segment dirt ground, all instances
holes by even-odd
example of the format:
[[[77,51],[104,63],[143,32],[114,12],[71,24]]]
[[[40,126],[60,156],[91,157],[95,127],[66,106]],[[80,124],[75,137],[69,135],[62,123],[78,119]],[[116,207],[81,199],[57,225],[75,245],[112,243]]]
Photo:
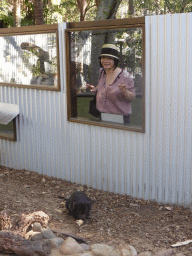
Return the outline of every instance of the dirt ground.
[[[165,248],[169,249],[175,243],[192,239],[192,210],[177,206],[162,205],[154,202],[136,199],[126,195],[122,195],[101,191],[84,186],[31,172],[24,170],[16,170],[0,166],[0,188],[1,198],[0,211],[5,209],[13,221],[23,213],[31,213],[35,211],[43,211],[50,216],[49,227],[53,229],[60,229],[71,232],[88,240],[90,244],[97,243],[105,243],[109,245],[117,245],[123,241],[135,247],[138,253],[148,251],[154,252]],[[68,215],[64,205],[66,200],[69,198],[71,193],[76,190],[84,191],[93,202],[90,219],[85,222],[81,227],[78,227],[73,218]],[[181,252],[185,255],[192,255],[192,243],[190,244],[181,246],[174,249],[177,253]]]

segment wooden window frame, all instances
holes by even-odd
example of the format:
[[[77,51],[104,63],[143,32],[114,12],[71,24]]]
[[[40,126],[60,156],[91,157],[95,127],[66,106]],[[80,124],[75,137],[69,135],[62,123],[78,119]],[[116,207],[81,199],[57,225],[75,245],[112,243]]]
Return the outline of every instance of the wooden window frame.
[[[18,87],[22,88],[35,89],[45,90],[56,91],[60,91],[60,71],[59,52],[59,47],[58,28],[58,24],[53,24],[49,25],[40,25],[30,26],[18,27],[4,28],[0,29],[0,36],[13,36],[18,35],[37,34],[54,33],[56,34],[56,38],[57,44],[56,42],[57,60],[57,86],[52,87],[54,86],[44,85],[45,86],[39,85],[32,85],[16,84],[0,82],[0,86]]]
[[[111,128],[126,130],[145,133],[145,17],[140,17],[138,18],[133,18],[114,20],[89,21],[81,22],[73,22],[67,24],[67,28],[65,32],[66,40],[66,63],[67,73],[66,71],[67,76],[66,81],[67,79],[67,120],[71,122],[80,123]],[[70,71],[71,73],[70,66],[70,33],[76,31],[98,30],[101,29],[113,29],[120,28],[118,29],[124,28],[142,28],[142,71],[143,85],[142,100],[143,98],[142,105],[142,127],[129,126],[122,124],[109,123],[101,121],[101,122],[89,120],[85,120],[84,118],[76,117],[77,111],[77,93],[71,88],[70,81]]]

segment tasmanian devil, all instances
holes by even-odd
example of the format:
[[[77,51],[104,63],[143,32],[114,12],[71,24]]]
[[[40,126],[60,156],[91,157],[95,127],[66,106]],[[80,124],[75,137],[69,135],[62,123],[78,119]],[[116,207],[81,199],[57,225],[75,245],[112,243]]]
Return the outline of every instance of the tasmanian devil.
[[[86,195],[86,194],[80,191],[77,191],[73,193],[70,198],[66,201],[65,205],[69,212],[69,214],[73,216],[76,220],[80,219],[84,220],[88,218],[91,210],[91,201]]]

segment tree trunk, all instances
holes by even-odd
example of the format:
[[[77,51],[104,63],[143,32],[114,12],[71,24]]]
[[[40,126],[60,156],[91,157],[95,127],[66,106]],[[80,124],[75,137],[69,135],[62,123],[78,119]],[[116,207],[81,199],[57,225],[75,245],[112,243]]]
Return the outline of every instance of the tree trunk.
[[[20,0],[14,0],[13,3],[14,4],[13,7],[13,13],[14,23],[14,27],[19,27],[21,26],[21,22],[20,7]]]
[[[96,87],[99,75],[99,62],[98,58],[99,54],[101,51],[102,45],[105,43],[114,43],[114,36],[109,33],[109,31],[103,31],[102,35],[97,35],[97,31],[93,31],[92,41],[91,58],[90,78],[90,79],[89,83],[95,85]],[[101,0],[97,11],[96,20],[116,19],[115,18],[115,16],[119,6],[121,2],[121,0]]]
[[[43,5],[42,0],[34,0],[34,8],[35,20],[35,24],[37,25],[41,25],[45,23],[44,21],[43,10]]]
[[[99,3],[100,5],[100,0],[95,0],[95,3],[98,9]]]
[[[118,8],[122,0],[101,0],[99,5],[98,8],[96,18],[96,20],[113,19],[114,19]]]
[[[87,10],[87,8],[89,4],[88,5],[87,0],[77,0],[78,8],[80,12],[80,21],[85,21],[85,17]]]
[[[133,0],[129,0],[129,15],[132,16],[134,15],[134,7]]]

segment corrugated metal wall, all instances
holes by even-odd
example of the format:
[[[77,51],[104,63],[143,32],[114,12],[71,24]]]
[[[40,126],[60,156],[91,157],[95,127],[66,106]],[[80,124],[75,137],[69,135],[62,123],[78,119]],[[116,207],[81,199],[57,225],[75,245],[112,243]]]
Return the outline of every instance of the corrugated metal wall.
[[[192,198],[191,159],[192,113],[192,32],[191,26],[192,22],[192,13],[182,14],[155,16],[146,18],[146,80],[148,95],[149,112],[146,112],[149,117],[149,164],[150,198],[154,198],[160,201],[175,203],[190,204]]]
[[[191,121],[192,111],[192,31],[189,26],[192,22],[192,14],[180,14],[146,17],[146,133],[133,132],[67,122],[66,109],[65,61],[64,42],[64,32],[65,24],[59,24],[61,75],[61,92],[57,92],[0,86],[0,101],[3,102],[19,104],[21,112],[17,125],[19,135],[17,143],[0,139],[1,156],[0,161],[1,165],[21,169],[29,170],[87,185],[96,188],[147,199],[153,199],[159,202],[177,203],[190,206],[192,197],[191,192],[191,149],[192,125]]]

